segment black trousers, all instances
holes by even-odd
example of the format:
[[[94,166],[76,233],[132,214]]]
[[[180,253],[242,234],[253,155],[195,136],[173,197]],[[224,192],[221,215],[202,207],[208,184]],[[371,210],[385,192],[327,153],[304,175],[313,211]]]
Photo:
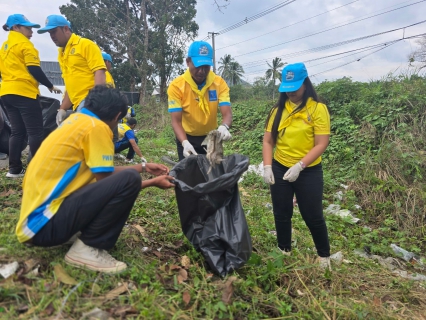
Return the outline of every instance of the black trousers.
[[[187,140],[191,143],[195,150],[198,154],[205,154],[207,153],[205,147],[202,147],[201,144],[204,140],[206,138],[206,134],[205,136],[192,136],[187,134]],[[176,138],[177,151],[178,153],[179,161],[184,159],[183,152],[184,149],[180,141]]]
[[[114,153],[118,153],[127,149],[128,149],[127,155],[126,158],[130,160],[134,158],[135,152],[133,148],[133,147],[129,141],[130,140],[127,140],[123,142],[116,142],[115,144],[115,148]],[[138,142],[138,140],[136,136],[135,139],[136,145]]]
[[[323,175],[321,163],[312,167],[308,167],[301,171],[299,176],[296,181],[290,182],[283,180],[283,176],[289,168],[285,167],[273,159],[272,168],[275,180],[275,184],[270,186],[276,228],[278,244],[279,249],[291,251],[291,241],[292,225],[291,220],[293,213],[293,196],[296,195],[298,205],[301,214],[312,235],[319,257],[326,257],[330,256],[330,249],[327,228],[323,214],[322,204],[323,194]]]
[[[76,232],[81,231],[80,240],[87,245],[99,249],[109,250],[114,246],[127,220],[136,199],[141,189],[141,176],[136,170],[128,169],[112,175],[97,182],[87,185],[68,196],[63,202],[57,212],[47,224],[33,237],[31,242],[33,245],[45,247],[54,246],[62,244],[69,240]]]
[[[11,135],[9,141],[9,172],[15,174],[20,173],[22,170],[21,153],[23,144],[28,133],[28,141],[30,152],[30,157],[34,157],[44,138],[42,113],[39,98],[33,99],[17,95],[5,95],[1,97],[4,104],[11,124]]]

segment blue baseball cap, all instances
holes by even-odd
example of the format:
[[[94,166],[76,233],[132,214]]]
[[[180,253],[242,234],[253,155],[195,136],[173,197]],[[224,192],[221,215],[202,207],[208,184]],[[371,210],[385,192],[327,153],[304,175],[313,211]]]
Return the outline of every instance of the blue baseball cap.
[[[70,22],[66,20],[63,16],[59,15],[49,15],[46,19],[45,23],[45,27],[42,28],[36,31],[40,34],[41,34],[58,27],[62,27],[67,26],[71,29],[71,25]]]
[[[111,55],[107,54],[106,52],[102,52],[103,61],[104,60],[111,62],[111,64],[113,64]]]
[[[15,25],[19,25],[29,27],[40,28],[40,25],[35,23],[30,22],[23,14],[13,14],[9,16],[5,25],[3,25],[10,29]]]
[[[210,44],[204,41],[194,41],[190,46],[188,52],[188,57],[190,57],[195,67],[199,67],[204,65],[208,65],[213,66],[213,50]]]
[[[296,63],[290,64],[285,66],[282,71],[282,81],[279,87],[279,92],[290,92],[297,91],[302,85],[304,81],[308,76],[306,66],[302,63]]]

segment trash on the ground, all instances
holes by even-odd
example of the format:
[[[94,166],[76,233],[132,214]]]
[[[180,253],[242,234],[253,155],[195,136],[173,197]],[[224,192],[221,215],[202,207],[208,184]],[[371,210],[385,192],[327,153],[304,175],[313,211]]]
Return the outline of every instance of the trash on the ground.
[[[339,185],[342,187],[346,190],[350,187],[349,186],[342,184]]]
[[[330,204],[325,210],[324,212],[329,214],[333,214],[339,216],[343,218],[345,218],[347,217],[351,223],[356,223],[361,220],[360,219],[355,217],[352,215],[350,210],[346,209],[341,209],[340,205],[334,204]]]
[[[393,273],[403,278],[416,281],[426,281],[426,276],[421,274],[415,273],[408,273],[407,271],[401,270],[394,270]]]
[[[330,258],[334,263],[338,264],[338,265],[342,263],[343,259],[343,254],[340,250],[339,252],[337,252],[331,255]]]
[[[390,245],[396,255],[404,260],[413,264],[418,264],[423,265],[423,264],[419,256],[400,247],[394,244],[392,244]]]
[[[363,208],[361,206],[356,204],[355,206],[354,204],[355,209],[359,210]]]
[[[100,309],[96,307],[90,311],[82,314],[82,319],[90,319],[103,320],[107,320],[110,318],[110,314],[107,312]]]
[[[338,199],[339,201],[343,200],[343,192],[341,191],[339,191],[334,194],[334,198]]]
[[[241,183],[243,180],[245,175],[250,172],[254,173],[259,176],[263,176],[263,170],[264,170],[263,166],[263,162],[262,162],[258,165],[249,165],[247,171],[243,173],[239,180],[238,179],[238,183]]]
[[[19,267],[19,265],[17,261],[14,261],[14,262],[0,266],[0,274],[6,279],[15,273]]]
[[[271,203],[266,203],[265,206],[266,208],[271,209],[273,208]]]
[[[144,247],[140,250],[143,252],[145,252],[149,251],[149,247]]]
[[[274,230],[267,232],[275,236],[277,235],[277,232]]]

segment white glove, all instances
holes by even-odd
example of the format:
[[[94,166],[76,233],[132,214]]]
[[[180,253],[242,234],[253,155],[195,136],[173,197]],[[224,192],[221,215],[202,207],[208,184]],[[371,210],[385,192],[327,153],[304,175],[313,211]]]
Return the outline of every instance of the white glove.
[[[60,94],[63,92],[58,88],[54,86],[52,88],[48,88],[48,89],[51,93]]]
[[[130,113],[126,113],[125,117],[127,120],[131,118],[131,114]]]
[[[232,137],[229,131],[224,125],[220,125],[217,130],[220,132],[221,136],[220,135],[220,140],[226,141],[230,139]]]
[[[183,156],[186,157],[190,156],[192,154],[197,155],[196,151],[195,150],[191,143],[190,144],[188,140],[184,140],[182,143],[183,148],[184,148],[183,152]]]
[[[263,178],[265,183],[271,185],[273,185],[275,183],[274,176],[272,170],[272,166],[270,165],[265,165],[264,168]]]
[[[300,173],[303,169],[301,164],[299,162],[295,164],[295,165],[288,169],[283,178],[283,180],[287,180],[290,182],[294,182],[298,177]]]
[[[59,109],[56,117],[56,122],[58,126],[61,124],[66,117],[66,110],[62,109]]]
[[[141,157],[141,162],[143,163],[147,163],[147,160],[143,157]]]

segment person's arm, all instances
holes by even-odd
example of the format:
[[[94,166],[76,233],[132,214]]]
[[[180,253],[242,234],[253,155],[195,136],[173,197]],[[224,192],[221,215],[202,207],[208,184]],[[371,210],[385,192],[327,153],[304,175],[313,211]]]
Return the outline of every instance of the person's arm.
[[[273,155],[273,151],[274,145],[271,132],[265,131],[263,139],[263,146],[262,150],[263,160],[263,165],[271,165],[272,163]]]
[[[66,91],[65,90],[64,97],[60,106],[60,109],[65,110],[69,110],[71,108],[72,104],[68,95],[68,92]]]
[[[154,178],[142,181],[141,183],[141,187],[142,189],[150,187],[157,187],[161,189],[166,189],[171,188],[175,186],[173,183],[174,179],[174,177],[167,175],[161,175]],[[95,176],[96,180],[99,181],[113,174],[114,173],[96,173]],[[125,168],[122,170],[127,170],[132,167],[122,167]],[[113,171],[116,172],[120,172],[118,171]]]
[[[222,115],[222,124],[225,124],[230,128],[232,124],[232,110],[230,106],[223,106],[219,108]]]
[[[94,73],[95,85],[104,85],[106,84],[106,80],[105,69],[99,69],[101,70],[96,70]]]
[[[131,145],[136,154],[141,158],[143,158],[143,156],[135,140],[136,139],[129,139],[129,142]]]
[[[186,133],[183,128],[182,123],[182,112],[173,112],[172,114],[171,112],[172,125],[174,132],[177,138],[180,142],[183,142],[185,140],[187,140],[187,136]]]
[[[322,155],[326,149],[329,143],[329,135],[315,135],[314,140],[315,138],[314,146],[301,160],[306,167],[308,166]]]
[[[34,78],[36,80],[43,85],[50,89],[53,88],[53,85],[46,76],[40,66],[27,66],[28,71]]]

